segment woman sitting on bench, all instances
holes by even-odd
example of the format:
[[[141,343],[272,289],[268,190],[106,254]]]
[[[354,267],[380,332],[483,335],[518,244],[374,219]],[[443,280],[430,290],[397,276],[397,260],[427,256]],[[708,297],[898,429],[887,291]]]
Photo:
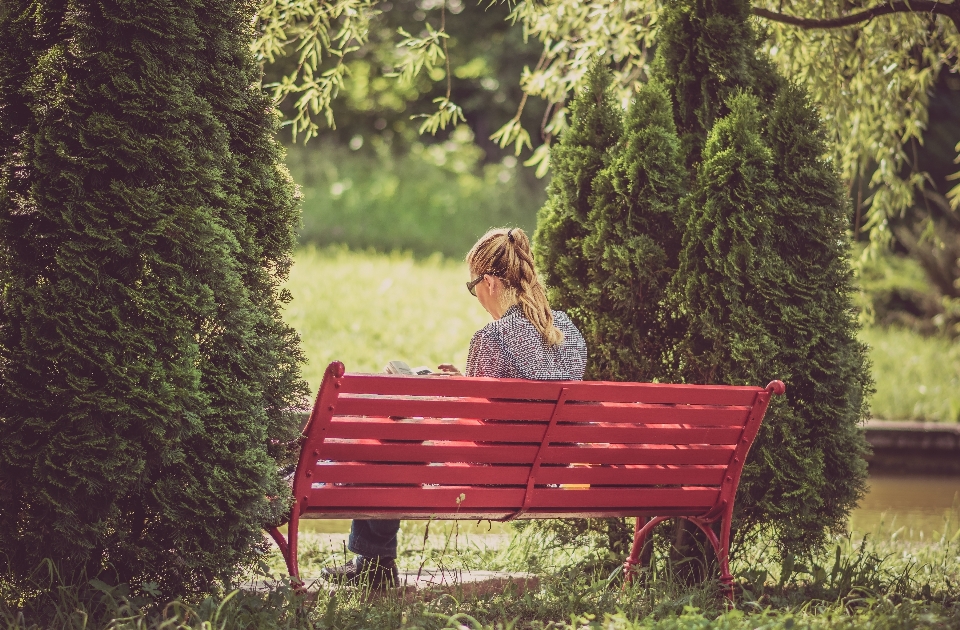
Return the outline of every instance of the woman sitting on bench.
[[[473,247],[466,258],[471,279],[466,286],[494,320],[473,335],[468,353],[465,376],[548,380],[579,380],[583,378],[587,351],[583,337],[565,313],[551,310],[544,290],[537,277],[529,240],[521,228],[489,230]],[[397,585],[399,578],[395,561],[400,520],[353,520],[347,548],[358,555],[352,562],[342,566],[325,568],[322,573],[328,580],[351,584],[363,583],[375,588]],[[462,375],[454,365],[444,364],[438,367],[442,372],[453,375]]]

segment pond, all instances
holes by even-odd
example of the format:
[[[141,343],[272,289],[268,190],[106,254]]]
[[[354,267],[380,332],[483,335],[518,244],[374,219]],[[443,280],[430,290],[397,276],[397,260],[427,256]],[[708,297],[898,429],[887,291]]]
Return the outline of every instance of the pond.
[[[948,539],[960,528],[960,477],[952,476],[898,475],[874,475],[870,477],[868,494],[851,516],[851,529],[857,534],[878,533],[890,535],[899,530],[898,537],[913,540],[928,540],[947,531]]]
[[[872,534],[891,535],[899,530],[898,537],[910,540],[929,540],[934,536],[938,537],[946,531],[949,539],[960,527],[960,476],[934,476],[874,475],[870,477],[868,494],[851,516],[850,529],[855,535]],[[350,520],[304,519],[299,528],[303,532],[342,534],[349,532]],[[510,530],[504,524],[483,522],[479,524],[471,521],[461,523],[459,531],[472,534],[506,533]]]

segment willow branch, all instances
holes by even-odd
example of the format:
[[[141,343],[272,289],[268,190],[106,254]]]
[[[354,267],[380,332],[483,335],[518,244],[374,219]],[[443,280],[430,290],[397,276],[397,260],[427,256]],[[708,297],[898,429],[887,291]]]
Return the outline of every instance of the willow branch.
[[[774,21],[796,26],[805,29],[829,29],[846,27],[868,21],[880,16],[897,13],[925,13],[931,15],[943,15],[951,19],[960,31],[960,4],[956,3],[947,4],[932,0],[911,0],[909,1],[894,1],[872,7],[856,13],[834,18],[804,18],[780,13],[761,8],[752,7],[752,13],[757,16]]]

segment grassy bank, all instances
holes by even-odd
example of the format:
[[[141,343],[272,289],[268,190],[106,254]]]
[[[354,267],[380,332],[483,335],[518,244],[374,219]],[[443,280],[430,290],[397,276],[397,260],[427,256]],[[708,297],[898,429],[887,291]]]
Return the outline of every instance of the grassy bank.
[[[925,337],[909,330],[893,328],[866,327],[860,336],[871,348],[870,354],[877,391],[872,400],[873,414],[879,417],[893,420],[960,421],[960,341],[951,342],[942,337]]]
[[[301,332],[309,362],[304,371],[313,389],[318,388],[325,366],[331,360],[342,360],[350,371],[380,371],[389,360],[402,359],[415,366],[452,362],[462,367],[471,335],[490,319],[463,285],[468,276],[460,255],[454,260],[436,256],[419,260],[410,255],[361,253],[341,249],[319,249],[310,247],[299,250],[289,285],[295,299],[286,312],[290,322]],[[861,336],[870,346],[877,392],[873,399],[873,414],[882,418],[957,422],[960,417],[960,344],[895,328],[867,327]]]
[[[298,252],[288,285],[295,298],[286,311],[287,320],[300,332],[308,359],[304,374],[313,389],[318,389],[326,365],[333,360],[341,360],[351,372],[379,372],[390,360],[401,359],[414,366],[452,362],[463,368],[470,339],[473,333],[489,321],[489,317],[464,286],[468,275],[465,263],[435,256],[417,261],[411,255],[359,253],[340,248],[322,249],[307,247]]]

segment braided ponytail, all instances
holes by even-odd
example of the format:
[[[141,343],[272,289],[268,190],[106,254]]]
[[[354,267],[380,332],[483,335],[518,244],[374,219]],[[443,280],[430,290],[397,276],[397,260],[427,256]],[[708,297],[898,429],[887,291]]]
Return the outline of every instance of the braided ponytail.
[[[544,290],[537,276],[529,239],[521,228],[504,229],[489,230],[473,247],[466,257],[468,265],[474,275],[489,274],[500,278],[506,288],[501,298],[505,306],[519,304],[525,316],[540,333],[547,344],[553,346],[560,345],[564,339],[563,333],[554,325],[553,315]]]

